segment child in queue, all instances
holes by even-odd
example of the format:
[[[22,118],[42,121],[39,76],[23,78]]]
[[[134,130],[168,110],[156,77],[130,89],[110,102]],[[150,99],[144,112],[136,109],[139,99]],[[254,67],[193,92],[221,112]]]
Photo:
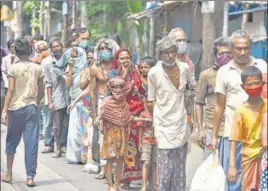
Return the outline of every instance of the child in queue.
[[[231,143],[230,144],[230,161],[228,173],[228,178],[229,182],[236,182],[237,172],[235,160],[236,152],[236,146],[237,142],[241,142],[242,144],[241,160],[242,170],[242,191],[258,190],[260,183],[260,177],[261,159],[263,151],[263,148],[261,144],[261,132],[262,120],[264,116],[267,111],[267,100],[263,99],[261,95],[263,84],[261,71],[255,66],[249,66],[243,70],[241,75],[242,81],[242,87],[249,96],[247,101],[242,105],[237,108],[231,132],[229,139]]]
[[[134,118],[131,114],[125,97],[126,95],[125,81],[119,77],[115,77],[108,81],[107,85],[112,95],[105,98],[105,100],[98,120],[100,124],[99,126],[100,130],[104,135],[103,140],[103,145],[101,151],[101,160],[107,160],[106,171],[107,169],[108,185],[108,191],[119,191],[123,189],[120,186],[120,179],[122,171],[123,159],[127,154],[127,143],[130,127],[131,121],[150,121],[151,119]],[[116,164],[115,177],[115,185],[113,185],[113,181],[112,166],[114,160]]]
[[[143,182],[143,186],[141,190],[142,191],[146,191],[148,188],[148,178],[150,173],[152,180],[152,189],[153,191],[157,191],[157,144],[156,139],[154,135],[154,129],[152,125],[152,123],[147,123],[141,122],[137,125],[141,128],[139,128],[139,132],[140,138],[139,136],[140,144],[139,142],[140,152],[142,153],[141,157],[141,161],[143,162],[142,174]],[[147,106],[147,99],[146,101],[145,99],[144,104],[145,111],[140,114],[141,119],[142,118],[148,118],[152,119],[152,114],[148,111]]]

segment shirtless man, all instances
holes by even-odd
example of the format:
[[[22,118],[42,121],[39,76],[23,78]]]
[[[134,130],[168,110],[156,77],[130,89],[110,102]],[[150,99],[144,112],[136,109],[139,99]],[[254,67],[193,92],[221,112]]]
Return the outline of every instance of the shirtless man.
[[[103,103],[104,97],[106,96],[107,90],[108,74],[110,67],[111,69],[112,61],[113,57],[119,48],[119,47],[115,41],[111,39],[101,39],[97,44],[95,48],[95,53],[94,51],[95,59],[97,60],[91,68],[90,71],[90,85],[91,89],[90,91],[92,110],[92,120],[94,124],[95,122],[97,117],[99,113],[101,107]],[[93,135],[92,146],[92,153],[93,159],[95,162],[99,162],[99,158],[100,148],[98,142],[102,142],[102,137],[97,129],[94,129]],[[98,179],[102,179],[106,177],[105,176],[104,173],[100,172],[100,176],[98,176]],[[100,165],[103,166],[104,164]],[[103,172],[103,167],[102,170]]]

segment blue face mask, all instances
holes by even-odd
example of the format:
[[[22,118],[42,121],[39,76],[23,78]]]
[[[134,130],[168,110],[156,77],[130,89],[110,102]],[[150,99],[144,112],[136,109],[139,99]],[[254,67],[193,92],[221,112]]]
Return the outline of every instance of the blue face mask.
[[[81,41],[79,44],[79,48],[80,47],[84,49],[87,49],[89,45],[89,42],[87,40],[83,40],[85,41]]]
[[[104,50],[106,51],[102,51],[100,54],[100,57],[101,61],[106,61],[106,62],[111,60],[112,58],[112,52],[107,50]]]

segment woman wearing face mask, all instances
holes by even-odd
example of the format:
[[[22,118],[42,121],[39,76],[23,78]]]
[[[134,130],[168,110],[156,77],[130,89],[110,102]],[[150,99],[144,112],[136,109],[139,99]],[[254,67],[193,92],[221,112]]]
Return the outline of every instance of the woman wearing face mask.
[[[145,97],[145,91],[142,84],[138,69],[132,64],[131,59],[132,61],[131,55],[128,49],[120,49],[117,53],[113,62],[112,69],[109,74],[109,78],[113,77],[118,76],[122,77],[126,82],[127,91],[126,94],[126,99],[128,103],[131,114],[139,117],[140,113],[144,111],[144,105],[143,101]],[[132,181],[142,180],[141,161],[140,162],[139,142],[139,137],[137,123],[133,123],[131,126],[131,130],[128,139],[128,156],[125,158],[123,172],[121,178],[121,182],[125,183],[124,187],[129,188],[131,180]]]
[[[87,66],[87,60],[85,51],[79,47],[75,47],[67,50],[63,55],[59,61],[55,64],[54,68],[54,72],[57,75],[66,76],[65,84],[68,89],[69,87],[69,94],[72,103],[78,98],[82,91],[80,88],[80,71]],[[81,156],[81,138],[80,133],[81,129],[80,126],[80,122],[78,110],[79,103],[77,103],[70,112],[69,124],[68,135],[66,158],[70,164],[75,163],[82,163]]]

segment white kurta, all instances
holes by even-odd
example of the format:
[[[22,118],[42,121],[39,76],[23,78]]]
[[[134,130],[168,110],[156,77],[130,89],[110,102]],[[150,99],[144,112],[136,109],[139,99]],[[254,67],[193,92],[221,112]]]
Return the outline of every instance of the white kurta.
[[[179,67],[180,71],[180,84],[178,89],[174,86],[164,70],[160,60],[149,72],[148,77],[148,101],[155,101],[154,111],[153,116],[155,130],[155,134],[158,144],[158,149],[170,149],[177,148],[182,146],[188,141],[190,134],[190,130],[187,126],[187,115],[184,103],[184,92],[186,88],[186,84],[189,84],[191,86],[195,86],[195,83],[191,77],[189,66],[183,62],[177,62],[177,66]]]

